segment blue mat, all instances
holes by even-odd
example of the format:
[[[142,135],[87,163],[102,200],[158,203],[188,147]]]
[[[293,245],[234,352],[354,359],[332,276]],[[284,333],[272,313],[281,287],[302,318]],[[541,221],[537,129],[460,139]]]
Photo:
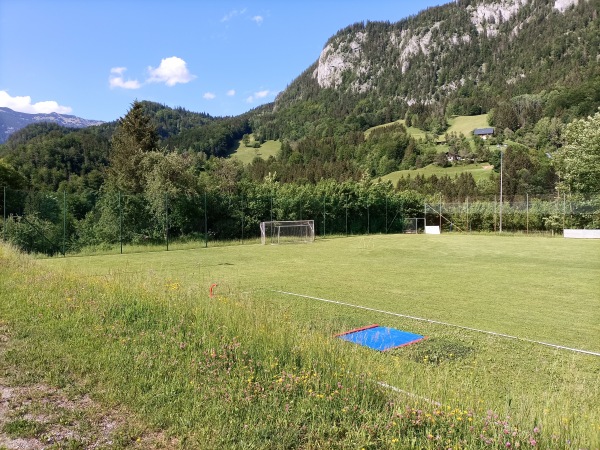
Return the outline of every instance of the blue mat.
[[[341,339],[361,345],[380,351],[384,351],[412,344],[425,339],[424,336],[399,330],[392,328],[380,326],[376,324],[350,331],[337,335]]]

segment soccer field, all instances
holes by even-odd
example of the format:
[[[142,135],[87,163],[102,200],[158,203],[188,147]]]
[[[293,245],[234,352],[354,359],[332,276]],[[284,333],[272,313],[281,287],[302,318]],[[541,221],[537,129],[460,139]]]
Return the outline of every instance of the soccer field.
[[[547,444],[568,449],[575,440],[586,449],[600,445],[600,369],[600,241],[503,235],[377,235],[356,237],[321,239],[312,244],[278,245],[243,245],[98,256],[85,256],[39,260],[39,264],[77,278],[93,280],[109,286],[157,296],[157,311],[164,307],[165,294],[172,308],[179,310],[220,304],[256,314],[250,323],[229,323],[220,315],[213,318],[223,324],[210,324],[209,328],[226,327],[248,345],[256,345],[268,354],[281,345],[294,349],[312,348],[321,364],[332,367],[333,375],[366,373],[367,379],[388,387],[411,401],[435,404],[458,420],[467,420],[471,413],[498,430],[494,442],[502,442],[502,433],[512,433],[538,440],[537,430],[542,429]],[[423,342],[386,352],[378,352],[336,339],[336,334],[375,323],[428,337]],[[334,362],[339,356],[347,359],[352,368],[338,367]],[[308,334],[324,344],[321,351],[306,339]],[[295,360],[303,370],[315,363],[308,360]],[[275,323],[262,321],[262,317],[274,317]]]
[[[592,240],[570,240],[555,238],[473,235],[378,235],[372,236],[319,240],[312,244],[284,245],[250,245],[101,256],[58,258],[40,261],[48,266],[70,268],[88,276],[131,276],[163,279],[165,283],[177,283],[184,289],[197,291],[199,298],[206,298],[211,284],[217,284],[213,291],[223,294],[265,295],[298,309],[300,315],[324,307],[323,303],[305,298],[278,294],[272,291],[284,291],[438,321],[593,351],[600,353],[600,242]],[[334,315],[348,315],[350,307],[331,308]],[[362,324],[361,311],[352,314],[357,325]]]

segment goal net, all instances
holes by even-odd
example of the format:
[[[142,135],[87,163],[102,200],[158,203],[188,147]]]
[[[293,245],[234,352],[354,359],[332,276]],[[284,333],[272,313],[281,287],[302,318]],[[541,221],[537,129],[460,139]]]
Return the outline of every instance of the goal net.
[[[424,218],[404,218],[403,223],[403,232],[409,234],[416,234],[424,232],[425,224]]]
[[[314,220],[298,220],[294,221],[271,221],[261,222],[260,226],[261,234],[261,242],[263,245],[269,243],[273,244],[296,243],[304,243],[313,242],[315,238]]]

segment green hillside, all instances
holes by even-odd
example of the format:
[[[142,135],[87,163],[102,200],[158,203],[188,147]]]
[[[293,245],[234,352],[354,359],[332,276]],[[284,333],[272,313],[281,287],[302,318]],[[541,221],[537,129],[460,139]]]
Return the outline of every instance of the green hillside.
[[[390,125],[397,124],[401,124],[406,126],[406,121],[403,119],[395,121],[372,127],[365,131],[365,139],[367,139],[372,132],[377,129],[383,128]],[[415,127],[406,127],[407,133],[412,137],[416,139],[425,139],[426,135],[425,131]]]
[[[463,172],[470,172],[476,181],[480,179],[488,177],[492,172],[492,166],[488,164],[470,164],[468,165],[459,165],[445,168],[435,165],[429,165],[423,168],[414,170],[406,170],[396,171],[382,177],[380,178],[385,181],[389,180],[395,185],[401,177],[405,177],[409,176],[414,177],[418,175],[422,175],[428,177],[434,175],[440,177],[445,175],[453,177]]]

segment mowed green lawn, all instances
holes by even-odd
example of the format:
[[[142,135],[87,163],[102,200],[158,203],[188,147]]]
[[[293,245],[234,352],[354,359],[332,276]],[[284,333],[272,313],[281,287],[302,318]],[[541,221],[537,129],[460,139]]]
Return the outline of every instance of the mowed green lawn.
[[[474,235],[388,235],[317,240],[314,244],[275,246],[249,245],[150,253],[47,259],[39,263],[55,268],[64,267],[85,275],[117,277],[134,274],[138,277],[162,278],[166,283],[176,280],[184,288],[197,290],[200,298],[206,297],[210,284],[217,283],[220,289],[235,292],[262,293],[292,305],[314,302],[271,292],[279,290],[339,301],[372,308],[568,346],[600,352],[600,242],[592,240],[572,240],[556,238]]]

